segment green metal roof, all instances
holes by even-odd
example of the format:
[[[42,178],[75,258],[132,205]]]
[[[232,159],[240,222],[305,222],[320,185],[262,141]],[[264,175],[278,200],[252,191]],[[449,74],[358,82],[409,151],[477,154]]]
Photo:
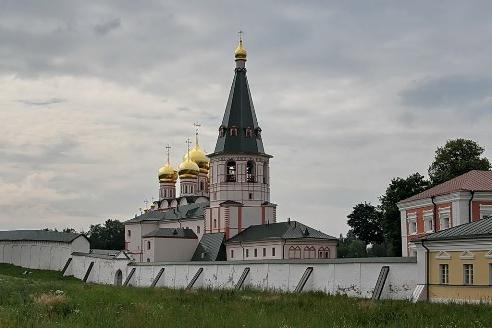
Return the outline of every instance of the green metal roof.
[[[337,238],[323,233],[296,221],[291,221],[287,222],[283,222],[259,225],[254,225],[249,227],[227,241],[226,243],[259,241],[273,239],[314,239],[337,240]]]
[[[463,239],[475,239],[491,237],[492,239],[492,217],[489,217],[473,222],[460,225],[440,231],[439,232],[427,235],[419,240],[423,241],[456,240]]]
[[[225,240],[225,233],[209,233],[203,235],[198,245],[192,258],[192,261],[225,261],[226,259],[225,248],[224,244]]]
[[[57,242],[70,243],[77,238],[81,236],[87,239],[86,235],[80,234],[54,231],[38,230],[12,230],[10,231],[0,231],[0,241],[48,241]]]
[[[132,223],[137,223],[145,221],[177,220],[188,219],[199,219],[204,217],[204,210],[209,204],[209,202],[205,202],[201,203],[195,203],[184,205],[178,206],[177,208],[165,210],[164,211],[158,210],[154,210],[146,212],[132,219],[128,220],[123,223],[127,224]]]
[[[221,128],[225,129],[224,135],[218,137],[214,153],[210,155],[221,154],[240,154],[244,153],[257,154],[265,154],[261,137],[261,130],[258,125],[249,87],[245,68],[236,68],[234,77],[224,115]],[[231,135],[230,130],[233,126],[237,128],[237,135]],[[246,128],[252,129],[252,136],[247,138],[246,134]]]
[[[160,228],[142,236],[144,238],[156,237],[159,238],[174,238],[191,239],[195,239],[199,238],[197,236],[192,229],[186,228]]]

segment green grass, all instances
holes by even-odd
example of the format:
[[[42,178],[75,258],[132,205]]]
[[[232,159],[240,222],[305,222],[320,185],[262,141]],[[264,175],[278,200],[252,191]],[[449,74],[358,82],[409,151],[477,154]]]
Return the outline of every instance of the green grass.
[[[378,302],[341,296],[330,296],[320,293],[287,294],[247,290],[239,292],[227,291],[196,290],[190,291],[165,289],[131,288],[86,284],[72,278],[64,278],[57,272],[30,270],[32,274],[22,274],[26,269],[0,264],[0,327],[185,327],[413,327],[492,327],[492,307],[487,305],[430,304],[424,303],[413,304],[405,301],[382,301]],[[55,295],[56,290],[63,291],[63,295]]]

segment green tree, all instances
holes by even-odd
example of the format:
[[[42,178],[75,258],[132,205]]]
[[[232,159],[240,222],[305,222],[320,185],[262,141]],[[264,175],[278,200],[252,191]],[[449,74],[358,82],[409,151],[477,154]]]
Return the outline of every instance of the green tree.
[[[118,220],[107,220],[103,225],[99,224],[91,225],[88,234],[89,239],[91,248],[96,249],[119,250],[124,249],[124,224]]]
[[[347,223],[352,229],[352,231],[356,238],[365,242],[365,244],[376,244],[384,242],[382,226],[381,224],[382,214],[378,209],[369,203],[365,202],[364,203],[360,203],[353,207],[353,211],[347,216],[348,220]]]
[[[349,230],[345,238],[340,234],[339,243],[337,249],[337,258],[356,258],[367,257],[366,244],[362,241],[357,239],[352,231],[353,230]]]
[[[473,140],[461,139],[456,139],[454,140],[448,140],[444,147],[438,147],[435,153],[435,158],[428,171],[433,186],[436,185],[463,174],[471,170],[491,170],[491,164],[487,158],[481,156],[485,150]]]
[[[401,229],[400,212],[397,206],[398,202],[425,190],[429,186],[429,182],[424,177],[418,173],[414,173],[405,179],[399,177],[392,179],[384,194],[379,199],[381,203],[380,208],[382,212],[382,225],[383,233],[389,256],[401,256]]]

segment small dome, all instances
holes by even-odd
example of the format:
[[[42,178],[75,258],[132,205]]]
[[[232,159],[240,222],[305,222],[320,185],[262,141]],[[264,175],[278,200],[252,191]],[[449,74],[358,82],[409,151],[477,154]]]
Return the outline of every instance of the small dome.
[[[242,39],[240,39],[239,44],[236,49],[235,52],[235,60],[242,60],[246,61],[247,56],[247,52],[245,48],[243,47],[243,43]]]
[[[195,178],[198,174],[200,170],[199,166],[193,161],[187,158],[179,165],[178,169],[178,173],[180,178]]]
[[[204,151],[202,150],[198,144],[194,144],[196,145],[189,151],[189,156],[191,160],[192,161],[196,163],[200,169],[200,172],[203,173],[207,174],[208,173],[210,160],[206,155]],[[188,158],[188,154],[184,154],[183,160],[187,160]]]
[[[168,163],[167,162],[164,166],[159,169],[158,174],[159,182],[172,182],[172,183],[176,182],[177,178],[177,173],[172,166]]]

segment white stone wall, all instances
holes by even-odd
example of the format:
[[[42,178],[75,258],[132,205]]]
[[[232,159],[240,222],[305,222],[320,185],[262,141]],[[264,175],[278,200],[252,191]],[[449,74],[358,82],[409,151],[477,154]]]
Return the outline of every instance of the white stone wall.
[[[417,274],[417,264],[414,259],[390,258],[348,259],[340,259],[321,261],[295,261],[227,262],[193,262],[179,263],[175,262],[151,263],[129,263],[129,261],[100,259],[92,257],[74,256],[73,275],[78,278],[82,279],[90,262],[95,261],[93,271],[89,277],[89,281],[106,284],[113,284],[117,270],[122,270],[124,280],[129,272],[135,267],[135,273],[128,285],[143,287],[148,287],[163,267],[164,273],[157,284],[158,287],[179,288],[185,288],[199,269],[203,267],[203,272],[195,284],[194,288],[219,288],[230,289],[234,287],[246,267],[250,267],[250,272],[245,282],[245,287],[267,290],[294,291],[307,267],[313,267],[313,271],[303,291],[320,291],[330,294],[342,293],[351,296],[367,298],[371,297],[382,266],[388,265],[390,269],[382,295],[383,299],[411,299],[412,293],[416,286]],[[123,268],[127,262],[127,267]]]
[[[78,237],[71,243],[39,241],[0,241],[0,263],[7,263],[26,268],[48,270],[61,270],[70,256],[72,252],[88,252],[90,248],[88,240],[83,237]]]

